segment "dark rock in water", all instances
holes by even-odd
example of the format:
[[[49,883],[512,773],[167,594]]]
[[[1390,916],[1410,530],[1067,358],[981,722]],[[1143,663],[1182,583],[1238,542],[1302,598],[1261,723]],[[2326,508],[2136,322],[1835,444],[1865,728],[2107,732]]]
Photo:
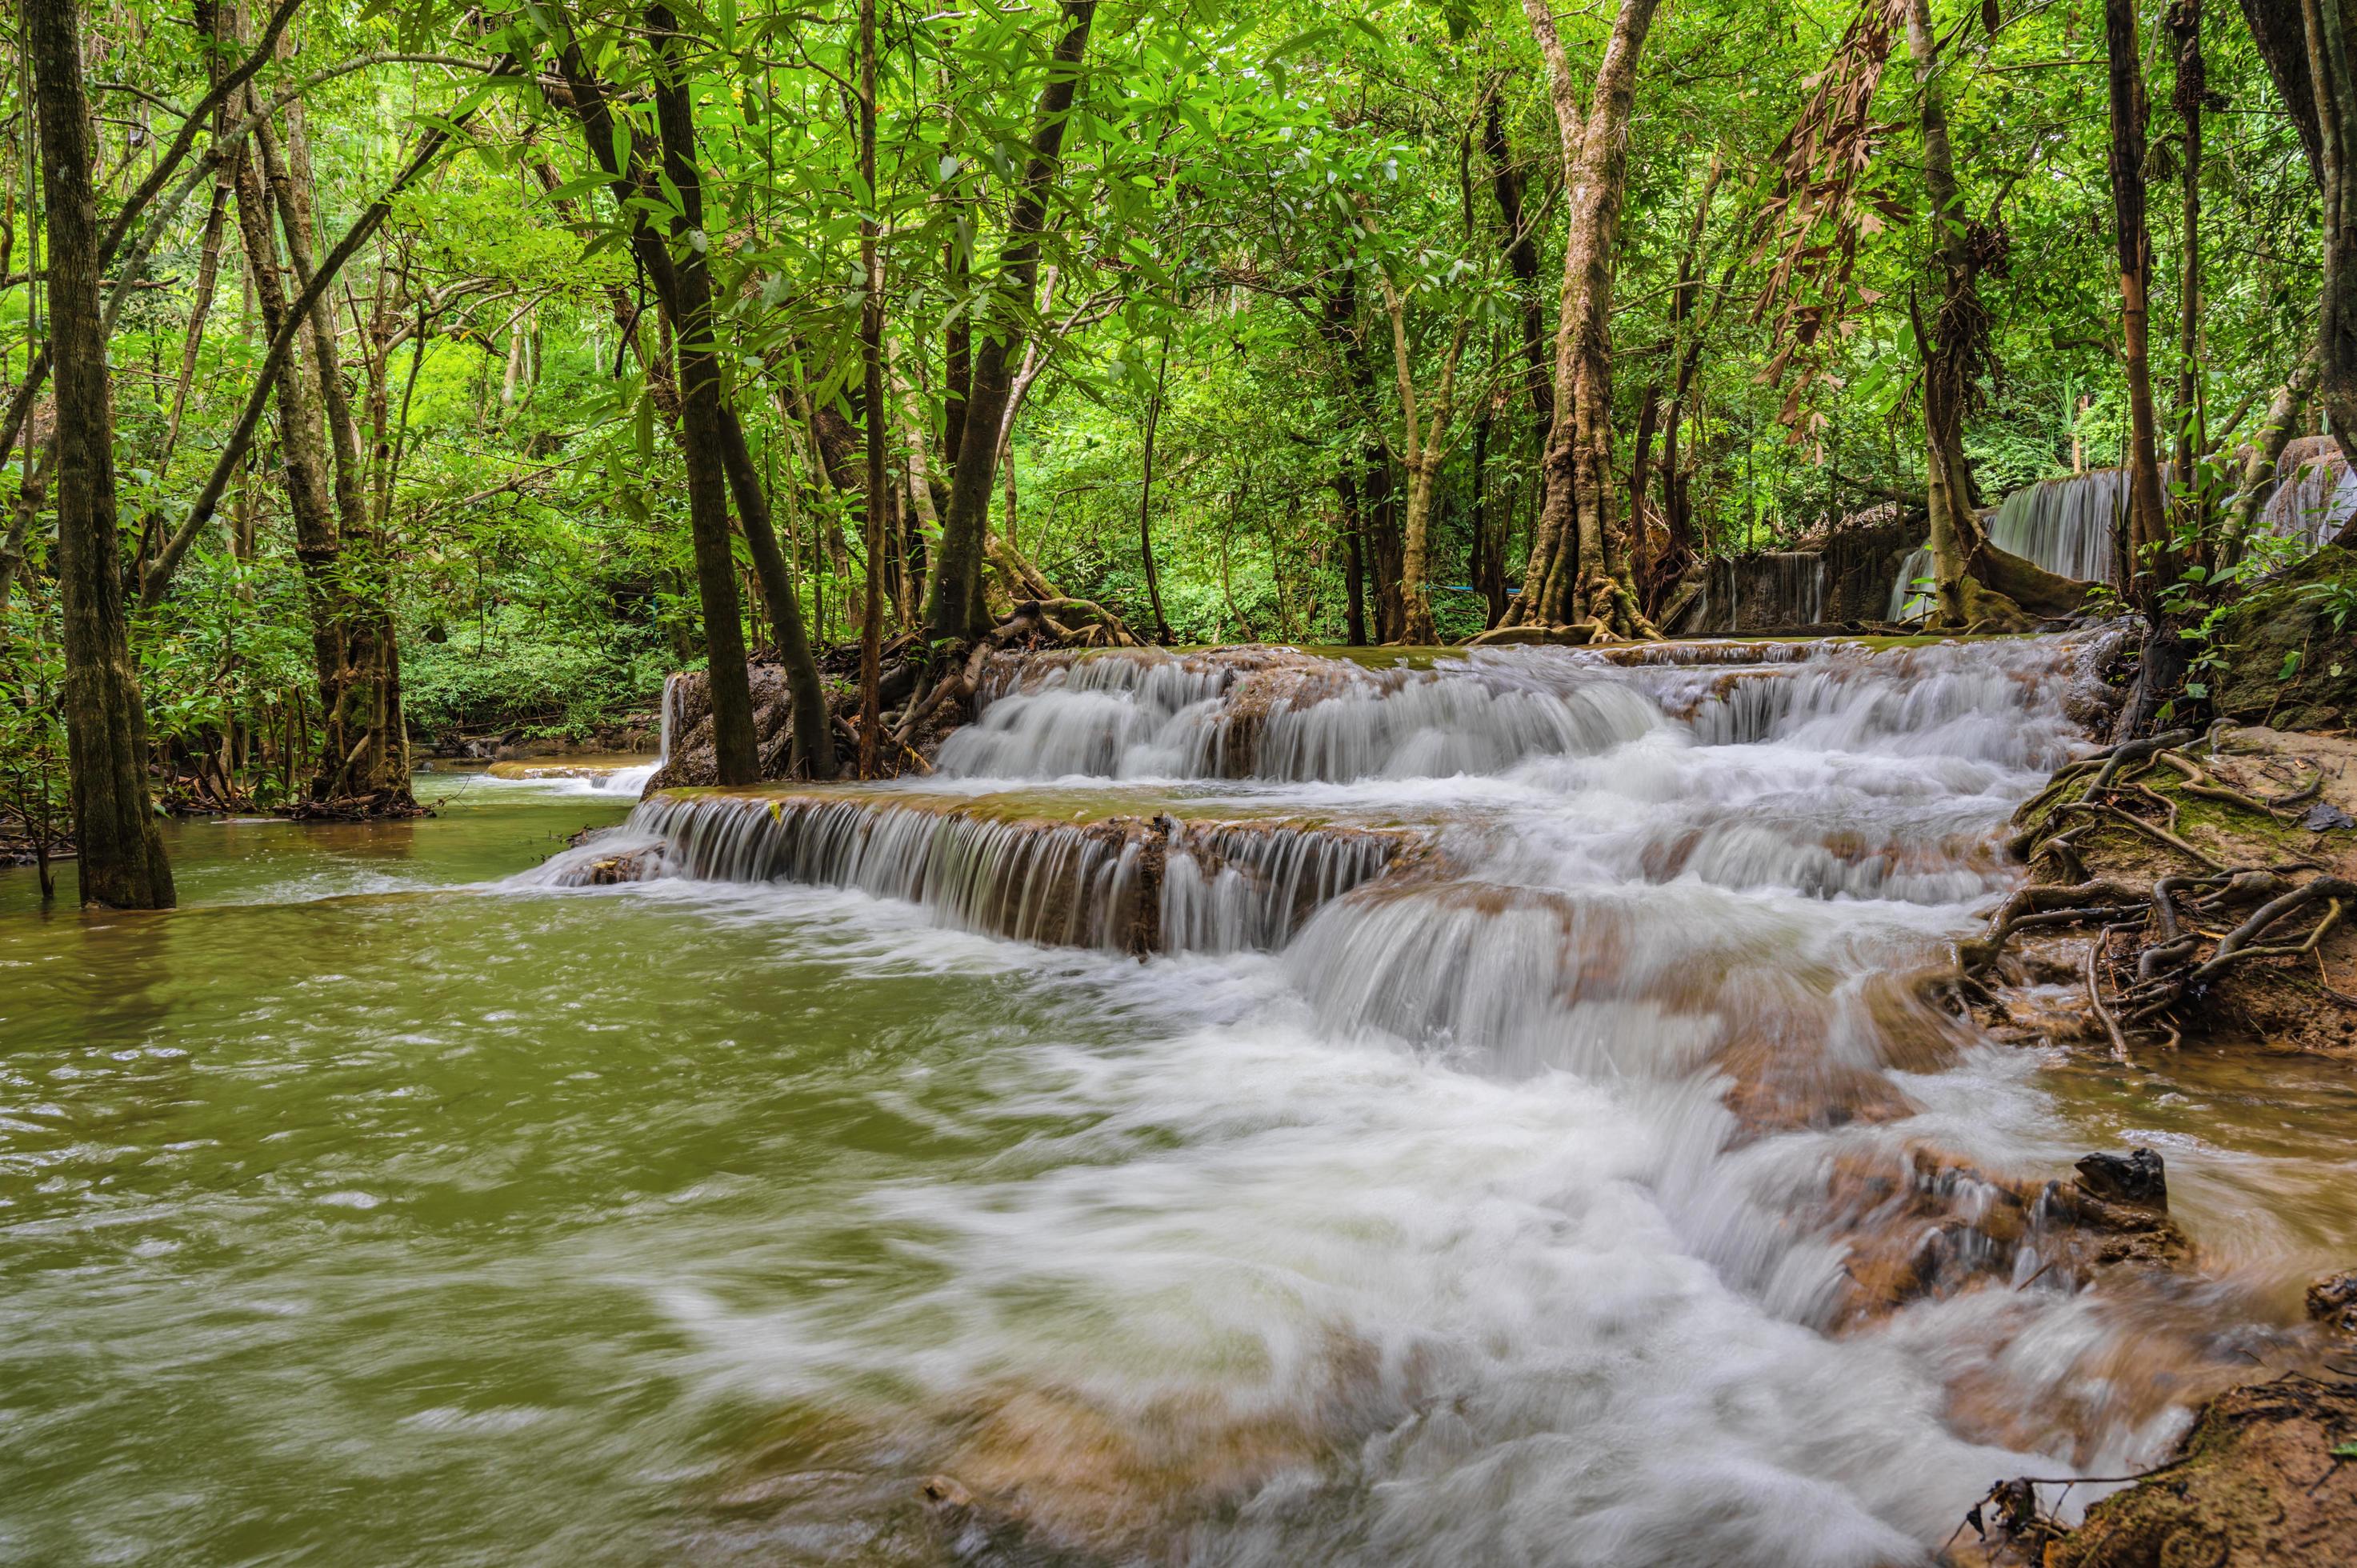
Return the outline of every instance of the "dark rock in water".
[[[2165,1171],[2161,1155],[2147,1148],[2138,1148],[2126,1154],[2095,1153],[2076,1162],[2080,1186],[2090,1194],[2104,1200],[2143,1205],[2164,1210],[2168,1208]]]
[[[2357,819],[2337,806],[2326,801],[2319,801],[2311,805],[2302,820],[2301,825],[2309,831],[2321,832],[2331,830],[2357,827]]]
[[[2306,1294],[2306,1308],[2310,1317],[2341,1333],[2357,1335],[2357,1269],[2321,1276],[2310,1283]]]
[[[565,842],[568,847],[580,848],[612,835],[619,830],[617,826],[586,827],[568,836]]]

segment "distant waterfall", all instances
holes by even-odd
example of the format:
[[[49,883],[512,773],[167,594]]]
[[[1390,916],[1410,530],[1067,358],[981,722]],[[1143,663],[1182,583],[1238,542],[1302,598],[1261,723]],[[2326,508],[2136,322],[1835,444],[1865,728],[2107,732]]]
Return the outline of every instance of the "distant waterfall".
[[[2114,542],[2117,521],[2125,516],[2128,497],[2127,471],[2108,467],[2065,478],[2039,481],[2010,493],[1984,524],[1992,542],[2053,573],[2078,580],[2107,582],[2115,580]]]
[[[2357,509],[2357,474],[2352,474],[2331,436],[2304,437],[2288,445],[2277,466],[2277,485],[2261,514],[2262,527],[2278,538],[2298,541],[2310,553],[2336,535]]]

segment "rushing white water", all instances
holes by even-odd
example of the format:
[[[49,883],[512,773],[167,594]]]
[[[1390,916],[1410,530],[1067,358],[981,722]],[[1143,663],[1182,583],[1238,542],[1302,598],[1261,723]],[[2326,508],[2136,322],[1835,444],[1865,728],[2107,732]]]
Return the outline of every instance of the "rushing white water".
[[[658,753],[653,762],[619,769],[591,780],[592,787],[601,792],[641,795],[651,779],[669,763],[673,741],[675,699],[685,676],[676,672],[666,676],[660,702],[659,737]]]
[[[1847,1269],[1867,1240],[1840,1197],[1858,1162],[1899,1171],[1919,1144],[1995,1164],[2062,1155],[2020,1058],[1979,1047],[1906,984],[2011,876],[1993,849],[2007,813],[2081,743],[2059,707],[2067,646],[2023,642],[1669,652],[1500,650],[1419,672],[1281,655],[1126,655],[999,667],[982,717],[942,749],[942,778],[903,789],[651,799],[621,838],[554,865],[559,882],[597,854],[651,845],[672,877],[828,885],[920,905],[942,926],[1164,958],[1049,954],[1009,960],[1130,1022],[1120,1048],[1039,1040],[974,1068],[981,1103],[1040,1129],[979,1180],[884,1176],[858,1201],[868,1220],[922,1251],[929,1283],[778,1304],[675,1284],[662,1297],[722,1386],[825,1410],[954,1478],[1016,1528],[1097,1559],[1234,1563],[1888,1564],[1921,1561],[1995,1476],[2134,1469],[2176,1430],[2169,1402],[2104,1384],[2133,1326],[2102,1316],[2039,1231],[1957,1265],[1996,1270],[1986,1289],[1934,1290],[1879,1316]],[[1997,1189],[1962,1175],[1937,1184],[1938,1202],[1984,1208]],[[1134,940],[1142,900],[1153,904],[1157,940]]]

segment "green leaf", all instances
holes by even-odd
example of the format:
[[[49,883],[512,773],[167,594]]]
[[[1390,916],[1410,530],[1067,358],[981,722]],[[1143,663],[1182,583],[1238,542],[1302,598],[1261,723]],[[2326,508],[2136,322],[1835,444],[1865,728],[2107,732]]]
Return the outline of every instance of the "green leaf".
[[[2337,1444],[2329,1451],[2332,1457],[2345,1459],[2357,1459],[2357,1441]]]

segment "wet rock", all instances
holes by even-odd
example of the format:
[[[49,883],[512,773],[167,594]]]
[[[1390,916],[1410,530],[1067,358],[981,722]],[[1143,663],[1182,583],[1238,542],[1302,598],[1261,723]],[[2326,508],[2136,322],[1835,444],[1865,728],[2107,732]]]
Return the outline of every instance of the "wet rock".
[[[2311,832],[2319,832],[2357,827],[2357,819],[2330,802],[2319,801],[2311,805],[2301,820],[2301,826]]]
[[[1582,619],[1561,625],[1548,627],[1521,626],[1496,628],[1470,639],[1466,646],[1584,646],[1595,640],[1600,628],[1594,620]]]
[[[2156,1151],[2139,1147],[2126,1154],[2093,1153],[2077,1162],[2078,1186],[2087,1194],[2103,1201],[2150,1207],[2165,1212],[2169,1205],[2163,1159]]]
[[[2357,1336],[2357,1269],[2323,1275],[2311,1283],[2307,1291],[2305,1300],[2308,1316],[2339,1333]]]
[[[588,886],[609,886],[650,880],[659,875],[659,851],[651,847],[596,859],[581,871],[576,885]]]
[[[2338,1568],[2357,1561],[2357,1390],[2294,1375],[2230,1391],[2209,1403],[2169,1462],[2134,1487],[2096,1503],[2079,1528],[2046,1547],[2044,1568]]]

